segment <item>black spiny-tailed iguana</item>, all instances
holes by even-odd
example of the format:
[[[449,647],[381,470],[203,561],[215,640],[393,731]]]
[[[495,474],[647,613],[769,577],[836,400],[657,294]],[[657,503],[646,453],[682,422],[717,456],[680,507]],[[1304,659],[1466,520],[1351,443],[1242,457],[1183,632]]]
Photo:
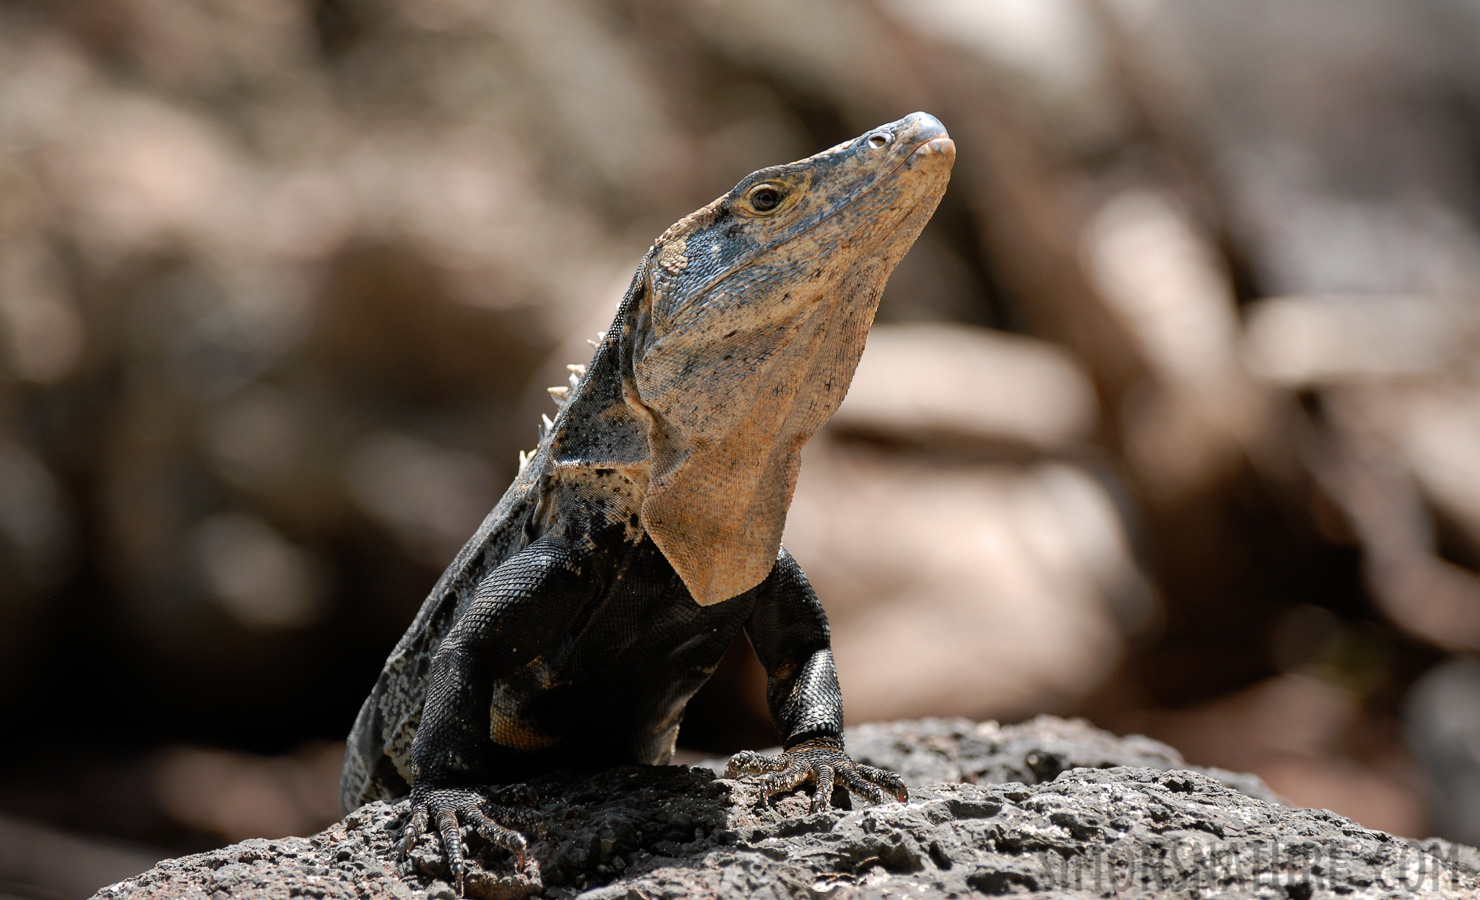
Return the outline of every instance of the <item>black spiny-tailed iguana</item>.
[[[460,883],[466,870],[458,829],[465,824],[524,859],[525,839],[504,822],[520,822],[519,813],[490,805],[479,790],[563,767],[669,761],[685,707],[743,628],[768,674],[768,706],[785,743],[781,757],[735,756],[731,774],[765,774],[763,796],[815,782],[814,808],[827,806],[835,783],[877,802],[907,794],[897,775],[853,762],[844,752],[842,706],[825,615],[799,566],[779,544],[804,445],[838,407],[852,377],[888,276],[916,239],[945,191],[955,147],[935,117],[916,113],[802,161],[755,171],[723,196],[670,227],[646,254],[593,358],[568,388],[552,389],[562,407],[504,496],[446,571],[391,654],[350,733],[341,783],[341,807],[347,812],[368,801],[412,795],[407,847],[434,826]]]

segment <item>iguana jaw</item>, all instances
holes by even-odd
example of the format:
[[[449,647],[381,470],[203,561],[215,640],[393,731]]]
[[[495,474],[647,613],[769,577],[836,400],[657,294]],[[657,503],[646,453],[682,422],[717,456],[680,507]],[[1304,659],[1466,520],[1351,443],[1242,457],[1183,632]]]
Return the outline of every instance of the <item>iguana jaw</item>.
[[[955,149],[938,120],[917,112],[808,159],[754,172],[724,196],[678,223],[657,242],[623,336],[631,363],[627,403],[647,427],[651,470],[641,521],[699,604],[708,605],[737,595],[763,580],[774,562],[797,475],[799,450],[837,408],[853,375],[887,277],[917,237],[944,193]],[[782,195],[772,210],[763,209],[766,189]]]

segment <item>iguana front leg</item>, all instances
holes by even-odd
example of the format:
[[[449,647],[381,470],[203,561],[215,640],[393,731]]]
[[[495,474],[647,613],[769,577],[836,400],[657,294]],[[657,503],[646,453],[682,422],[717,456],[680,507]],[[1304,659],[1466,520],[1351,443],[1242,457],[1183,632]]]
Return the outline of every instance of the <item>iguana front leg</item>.
[[[830,645],[830,632],[824,611],[796,561],[783,548],[770,575],[759,589],[756,606],[745,629],[768,676],[768,702],[773,720],[783,737],[784,753],[771,758],[747,750],[732,757],[727,767],[727,776],[762,775],[762,801],[769,803],[771,797],[810,782],[815,783],[812,811],[829,808],[835,784],[879,804],[891,796],[904,803],[908,797],[906,786],[896,774],[853,761],[845,752],[843,740],[843,705]]]
[[[498,819],[528,825],[531,819],[524,811],[491,805],[479,788],[490,781],[489,753],[493,749],[492,730],[507,723],[491,722],[491,703],[495,681],[533,662],[566,633],[580,608],[596,591],[595,579],[585,576],[592,562],[559,537],[545,536],[499,566],[478,587],[469,608],[443,642],[431,661],[425,705],[412,747],[412,812],[405,833],[402,853],[408,853],[425,832],[435,827],[461,892],[467,868],[458,831],[462,825],[472,825],[486,842],[509,849],[524,867],[526,839]]]

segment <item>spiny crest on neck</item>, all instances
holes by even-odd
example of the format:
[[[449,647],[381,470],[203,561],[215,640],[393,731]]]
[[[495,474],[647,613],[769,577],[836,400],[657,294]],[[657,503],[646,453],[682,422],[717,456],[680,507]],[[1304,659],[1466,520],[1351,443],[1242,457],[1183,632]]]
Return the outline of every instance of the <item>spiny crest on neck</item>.
[[[677,275],[687,264],[685,253],[687,238],[695,232],[713,223],[718,216],[719,207],[724,198],[722,197],[684,217],[666,229],[654,243],[657,264],[671,274]],[[586,371],[585,364],[571,364],[566,367],[571,372],[568,385],[560,385],[547,388],[558,408],[562,409],[568,404]],[[519,452],[519,472],[523,473],[540,448],[538,444],[534,450]],[[543,443],[553,428],[554,420],[543,414],[538,440]],[[606,338],[606,332],[599,332],[595,341],[587,341],[595,348]]]
[[[563,409],[570,401],[586,374],[587,364],[569,364],[565,367],[570,373],[567,385],[550,386],[546,389],[554,401],[558,410]],[[554,421],[546,414],[541,414],[542,421],[538,434],[540,443],[544,442],[553,429]],[[523,473],[540,448],[538,444],[532,451],[519,450],[519,473]],[[587,340],[593,348],[599,347],[606,336],[606,332],[598,332],[595,341]]]

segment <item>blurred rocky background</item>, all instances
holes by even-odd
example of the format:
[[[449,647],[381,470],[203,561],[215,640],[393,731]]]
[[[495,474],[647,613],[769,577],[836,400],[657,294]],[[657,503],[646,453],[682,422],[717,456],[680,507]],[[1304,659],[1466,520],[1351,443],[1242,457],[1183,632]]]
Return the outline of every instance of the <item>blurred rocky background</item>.
[[[0,722],[0,896],[77,896],[171,856],[253,836],[305,835],[332,820],[341,740],[382,661],[442,568],[503,490],[569,362],[583,361],[651,238],[755,168],[803,156],[918,108],[938,114],[959,143],[947,200],[893,279],[849,400],[808,452],[786,539],[829,605],[851,722],[939,713],[1011,720],[1047,710],[1170,741],[1193,762],[1254,772],[1295,804],[1331,808],[1378,829],[1480,843],[1480,9],[1472,0],[1189,0],[543,0],[0,0]],[[741,646],[690,710],[681,742],[704,755],[772,743],[758,669]]]

